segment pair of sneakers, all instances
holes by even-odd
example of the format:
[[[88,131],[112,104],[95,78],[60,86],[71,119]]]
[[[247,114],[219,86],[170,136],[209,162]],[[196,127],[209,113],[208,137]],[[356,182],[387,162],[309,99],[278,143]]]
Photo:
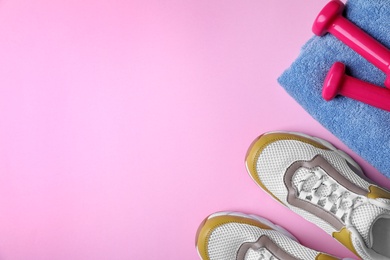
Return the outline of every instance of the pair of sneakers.
[[[318,226],[345,246],[363,260],[390,259],[390,192],[374,184],[364,176],[363,172],[357,163],[345,153],[337,149],[327,141],[299,133],[283,132],[269,132],[258,137],[251,145],[246,156],[246,164],[249,174],[256,183],[280,203]],[[315,260],[340,259],[335,257],[304,247],[289,232],[265,219],[252,215],[234,212],[220,212],[211,215],[203,221],[198,230],[196,244],[199,255],[204,260],[256,260],[260,259],[275,260]]]

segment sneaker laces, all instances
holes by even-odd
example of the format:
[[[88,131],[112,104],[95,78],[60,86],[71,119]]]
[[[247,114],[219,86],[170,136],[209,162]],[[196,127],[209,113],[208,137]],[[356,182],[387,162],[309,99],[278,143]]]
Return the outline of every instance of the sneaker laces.
[[[319,206],[332,213],[347,225],[350,223],[350,217],[353,210],[367,201],[367,197],[360,196],[349,191],[327,175],[325,171],[319,167],[308,170],[303,177],[298,183],[297,189],[299,199],[308,200],[312,203]]]
[[[256,251],[256,259],[259,260],[278,260],[277,258],[272,255],[269,251],[264,248],[260,248],[260,249]],[[249,259],[253,259],[255,258],[251,258]]]

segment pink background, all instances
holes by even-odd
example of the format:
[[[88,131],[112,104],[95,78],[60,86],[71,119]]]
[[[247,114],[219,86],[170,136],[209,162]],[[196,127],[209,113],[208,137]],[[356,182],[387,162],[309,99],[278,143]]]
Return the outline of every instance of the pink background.
[[[300,131],[327,139],[348,152],[362,164],[368,175],[390,187],[389,181],[353,153],[304,111],[278,84],[276,79],[296,58],[302,45],[312,36],[310,23],[327,0],[262,0],[224,1],[197,0],[137,1],[120,0],[48,1],[0,0],[0,260],[17,259],[187,259],[198,259],[194,244],[196,228],[208,214],[223,210],[236,210],[261,215],[290,230],[305,245],[341,256],[353,255],[323,232],[276,203],[253,183],[246,172],[244,164],[245,153],[252,140],[265,131],[282,130]]]

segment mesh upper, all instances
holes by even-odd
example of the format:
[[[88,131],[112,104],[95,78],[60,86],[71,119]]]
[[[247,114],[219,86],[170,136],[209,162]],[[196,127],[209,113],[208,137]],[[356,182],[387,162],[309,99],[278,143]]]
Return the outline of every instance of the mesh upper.
[[[287,199],[288,192],[284,182],[284,175],[289,166],[297,161],[311,161],[316,155],[320,155],[348,180],[352,183],[368,192],[371,184],[362,178],[351,169],[345,159],[339,155],[336,151],[319,149],[309,144],[295,140],[278,140],[267,145],[260,154],[256,163],[256,169],[258,176],[266,188],[275,196],[284,203],[292,210],[323,229],[330,234],[337,231],[325,221],[303,209],[298,208],[288,204]],[[350,222],[359,234],[353,234],[352,239],[353,244],[358,253],[365,259],[372,259],[365,252],[370,244],[370,227],[377,216],[384,213],[390,214],[390,209],[389,200],[381,199],[376,199],[389,206],[380,207],[370,203],[365,203],[354,208],[351,213]],[[316,169],[310,169],[300,168],[294,174],[292,181],[292,186],[297,187],[301,184],[302,190],[308,192],[313,188],[316,182],[315,176],[311,177],[307,174]],[[324,188],[316,189],[316,194],[320,197],[325,196],[331,192],[332,187]],[[359,236],[363,239],[364,244],[360,242]],[[326,203],[320,200],[317,204]],[[340,207],[348,207],[349,205],[345,204]],[[325,178],[331,178],[329,175]]]
[[[210,260],[236,260],[236,254],[241,245],[246,242],[254,242],[264,235],[270,239],[283,250],[296,258],[307,260],[315,259],[318,253],[311,249],[305,247],[293,240],[276,231],[262,229],[248,224],[234,223],[227,223],[216,228],[211,234],[208,243],[208,249]],[[253,252],[250,256],[253,257]]]
[[[258,175],[261,180],[270,191],[280,199],[286,196],[287,192],[284,186],[279,184],[283,181],[284,174],[288,167],[294,162],[303,160],[308,161],[312,159],[317,155],[321,155],[338,171],[342,173],[346,178],[359,187],[368,190],[370,183],[369,183],[358,176],[348,165],[345,160],[337,153],[333,151],[320,149],[304,142],[293,140],[280,140],[267,145],[258,158],[256,168]]]
[[[356,251],[361,258],[365,260],[373,260],[373,258],[372,258],[366,253],[364,248],[363,248],[359,239],[354,233],[352,233],[351,238],[353,244]]]
[[[390,212],[390,211],[376,206],[371,204],[365,204],[361,206],[360,206],[353,211],[351,217],[351,222],[352,224],[356,229],[362,237],[367,247],[371,244],[370,238],[369,236],[371,223],[373,223],[376,218],[380,215],[385,213],[389,214]]]
[[[378,215],[385,213],[390,211],[371,204],[364,204],[357,207],[352,211],[350,220],[352,224],[361,236],[366,246],[370,246],[370,237],[369,233],[370,229],[370,226]],[[306,192],[311,192],[318,178],[308,169],[304,168],[300,168],[294,175],[293,180],[293,185],[296,187],[302,183],[302,190]],[[324,206],[327,199],[332,201],[332,196],[328,196],[332,190],[330,187],[324,187],[323,185],[318,187],[315,193],[318,197],[325,198],[323,201],[320,199],[317,205]],[[340,207],[341,208],[347,208],[352,206],[351,201],[342,201]],[[330,178],[328,175],[325,180]],[[309,174],[309,178],[305,177]]]
[[[344,173],[345,177],[358,186],[367,190],[370,184],[355,174],[350,168],[344,159],[337,153],[333,151],[320,149],[303,142],[295,140],[281,140],[268,144],[258,157],[256,164],[256,170],[259,178],[269,191],[286,205],[288,205],[287,200],[288,191],[284,184],[284,174],[290,165],[295,162],[304,160],[309,161],[313,159],[316,155],[321,155],[340,172]],[[325,221],[302,209],[289,205],[290,209],[302,216],[309,221],[314,223],[330,234],[334,232],[334,228]],[[304,174],[304,170],[303,170],[298,174]],[[299,181],[298,177],[295,181]]]

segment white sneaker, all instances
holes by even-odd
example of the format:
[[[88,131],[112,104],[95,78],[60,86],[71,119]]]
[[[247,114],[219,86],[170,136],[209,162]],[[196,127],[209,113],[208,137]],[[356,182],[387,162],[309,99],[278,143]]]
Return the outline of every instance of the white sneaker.
[[[339,259],[302,246],[289,232],[265,219],[257,216],[234,212],[221,212],[210,215],[200,226],[197,233],[196,244],[199,255],[203,260],[334,260]]]
[[[364,175],[361,169],[353,159],[324,140],[298,133],[280,132],[265,133],[254,141],[248,151],[246,158],[246,165],[249,173],[256,183],[280,202],[309,221],[317,225],[344,245],[364,260],[377,259],[390,259],[390,193],[383,189],[371,183]]]

